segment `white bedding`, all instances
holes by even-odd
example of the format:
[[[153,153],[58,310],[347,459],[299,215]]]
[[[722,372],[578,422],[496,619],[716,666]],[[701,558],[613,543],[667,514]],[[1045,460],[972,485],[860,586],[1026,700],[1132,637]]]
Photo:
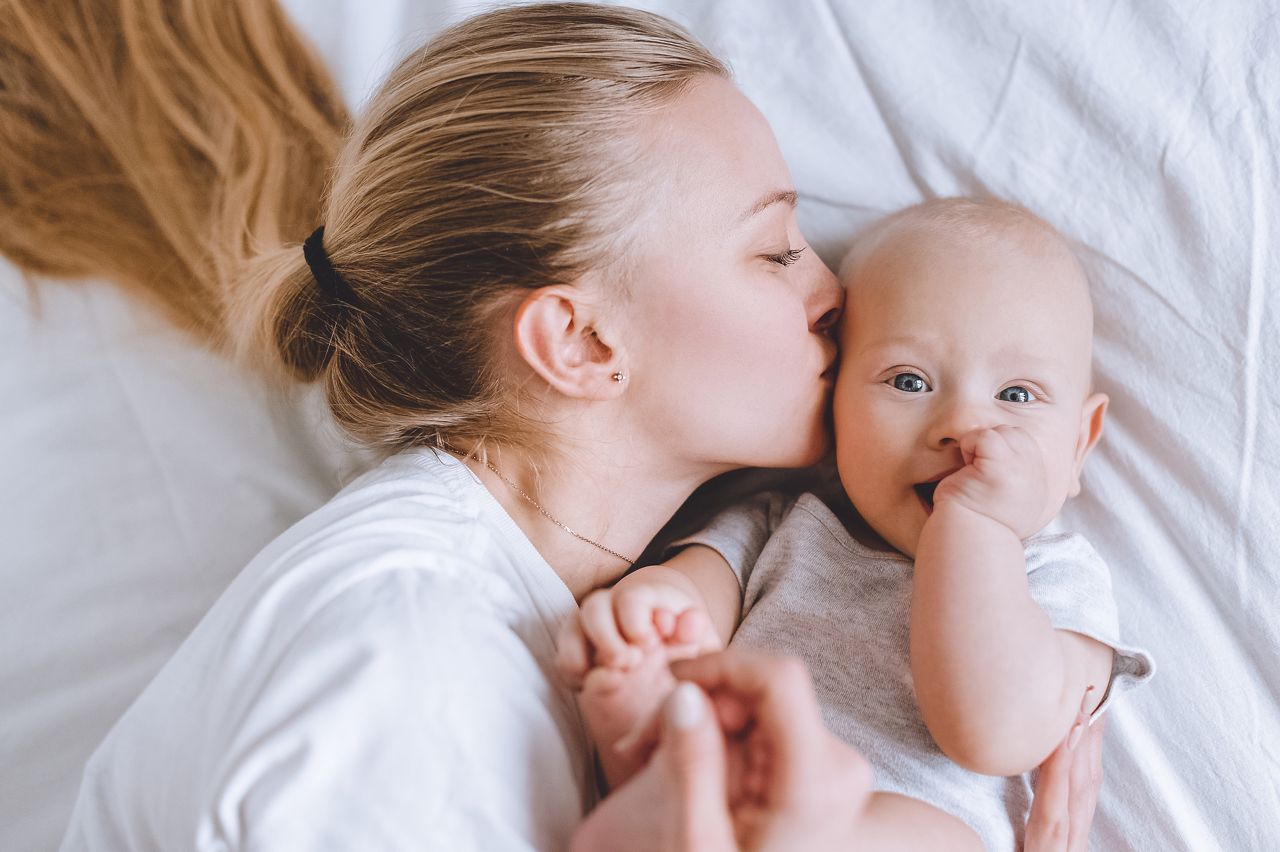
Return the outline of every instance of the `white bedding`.
[[[1108,429],[1065,520],[1089,536],[1113,568],[1125,637],[1155,654],[1161,670],[1150,686],[1124,697],[1112,712],[1106,758],[1107,781],[1093,837],[1098,850],[1280,849],[1280,498],[1280,423],[1275,374],[1280,371],[1280,207],[1280,11],[1273,2],[1163,5],[1136,0],[1066,4],[918,2],[650,2],[637,3],[680,19],[734,66],[738,82],[773,122],[802,196],[801,217],[814,246],[833,263],[855,229],[873,216],[927,196],[987,191],[1028,204],[1078,242],[1095,284],[1098,384],[1113,397]],[[0,274],[0,849],[55,848],[86,756],[231,577],[271,537],[326,498],[362,460],[338,443],[309,398],[297,407],[186,342],[149,312],[123,302],[109,285],[40,284],[38,306],[7,264]],[[439,27],[484,3],[289,0],[286,4],[329,59],[352,103],[358,103],[397,57]]]

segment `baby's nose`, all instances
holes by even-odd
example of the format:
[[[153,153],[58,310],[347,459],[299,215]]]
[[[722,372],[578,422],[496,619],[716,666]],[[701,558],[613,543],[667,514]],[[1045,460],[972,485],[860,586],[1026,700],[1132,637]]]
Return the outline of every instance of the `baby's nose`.
[[[958,401],[943,408],[931,425],[927,438],[928,445],[933,448],[942,448],[958,445],[962,437],[972,431],[992,427],[996,424],[989,407],[965,401]]]

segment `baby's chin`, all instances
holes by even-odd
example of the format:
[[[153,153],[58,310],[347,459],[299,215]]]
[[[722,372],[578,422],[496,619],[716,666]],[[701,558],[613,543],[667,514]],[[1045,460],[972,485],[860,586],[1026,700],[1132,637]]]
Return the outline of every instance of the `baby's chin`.
[[[913,559],[920,532],[919,528],[909,531],[903,531],[899,525],[882,523],[882,519],[871,520],[855,510],[855,516],[846,522],[850,533],[859,543],[872,550],[889,553],[899,553]]]

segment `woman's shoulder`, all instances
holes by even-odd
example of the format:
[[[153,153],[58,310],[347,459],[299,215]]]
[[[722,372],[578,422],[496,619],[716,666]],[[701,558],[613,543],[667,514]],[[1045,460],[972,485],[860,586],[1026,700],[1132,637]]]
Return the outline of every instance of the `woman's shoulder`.
[[[258,810],[258,831],[276,821],[292,825],[305,805],[309,827],[323,832],[371,830],[362,820],[394,809],[398,818],[429,830],[434,821],[413,800],[445,801],[457,784],[455,767],[498,742],[533,747],[519,720],[532,720],[564,741],[557,758],[567,766],[585,763],[586,750],[569,741],[558,698],[545,684],[554,653],[548,621],[563,602],[521,574],[530,570],[520,552],[498,543],[484,502],[413,459],[398,459],[363,476],[261,554],[237,579],[112,732],[89,766],[79,807],[81,825],[97,826],[101,802],[130,801],[128,820],[188,828],[214,811],[242,814],[250,800]],[[362,811],[315,810],[315,802],[379,803]],[[495,779],[479,792],[505,795],[502,779]],[[360,784],[361,795],[352,799],[350,784]]]
[[[144,733],[199,694],[201,710],[175,729],[175,736],[200,728],[221,743],[243,730],[228,730],[222,720],[246,719],[252,712],[274,725],[279,714],[300,713],[323,692],[332,706],[353,705],[352,714],[374,696],[420,704],[422,709],[443,695],[435,686],[472,682],[536,684],[555,651],[550,627],[574,598],[553,574],[546,578],[525,552],[505,540],[482,498],[451,478],[458,473],[448,461],[424,463],[405,453],[355,480],[335,498],[271,543],[232,583],[131,710],[132,730]]]
[[[331,562],[336,569],[353,568],[364,564],[409,558],[421,571],[447,573],[468,568],[477,560],[482,562],[494,536],[503,536],[502,526],[494,523],[483,498],[483,488],[470,471],[453,457],[424,450],[410,450],[393,455],[352,480],[332,498],[293,525],[259,553],[247,569],[251,574],[308,561]]]
[[[454,525],[475,523],[481,514],[483,487],[467,467],[451,455],[425,448],[402,451],[383,460],[351,481],[313,514],[322,525],[331,525],[347,517],[369,521],[391,517],[406,517],[416,519],[420,528],[431,529],[437,524]]]
[[[365,598],[390,583],[415,592],[414,598],[424,607],[441,606],[501,611],[528,609],[528,588],[563,585],[466,466],[451,456],[425,449],[400,452],[353,480],[328,502],[289,529],[258,555],[244,574],[258,589],[255,600],[269,587],[281,593],[287,588],[316,606],[340,599],[359,609]]]

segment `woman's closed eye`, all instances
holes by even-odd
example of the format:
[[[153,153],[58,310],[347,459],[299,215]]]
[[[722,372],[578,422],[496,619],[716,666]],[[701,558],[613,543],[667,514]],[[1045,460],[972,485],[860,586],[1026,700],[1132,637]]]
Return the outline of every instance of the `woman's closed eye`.
[[[764,256],[766,260],[781,266],[789,266],[795,263],[806,249],[802,247],[797,249],[788,248],[786,251],[774,254],[769,254]]]

